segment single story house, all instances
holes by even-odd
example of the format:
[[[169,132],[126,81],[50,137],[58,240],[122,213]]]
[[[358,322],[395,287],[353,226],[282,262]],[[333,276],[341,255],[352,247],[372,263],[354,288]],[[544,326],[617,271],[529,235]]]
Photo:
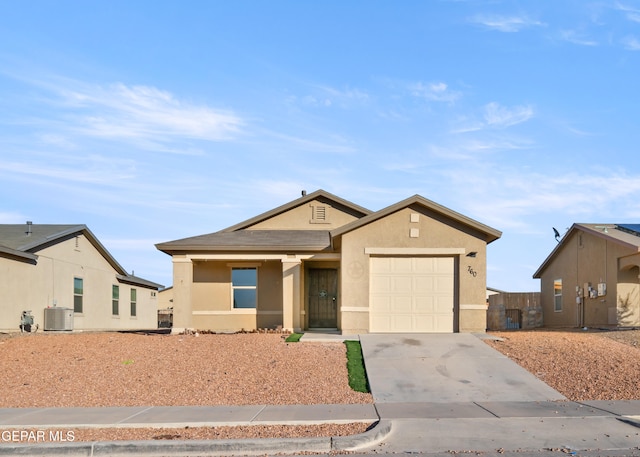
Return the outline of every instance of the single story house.
[[[558,327],[636,326],[640,325],[640,224],[595,224],[575,223],[566,233],[532,277],[541,279],[541,297],[545,326]]]
[[[98,330],[157,329],[157,312],[156,295],[160,285],[127,273],[85,225],[51,225],[26,223],[26,224],[0,224],[0,331],[19,331],[22,313],[27,310],[32,312],[33,324],[44,330]]]
[[[173,285],[173,331],[194,330],[233,331],[280,327],[286,330],[338,329],[344,334],[375,332],[484,332],[486,328],[486,246],[501,236],[501,232],[417,195],[375,212],[319,189],[288,203],[218,232],[157,244],[158,249],[172,256],[174,270]]]

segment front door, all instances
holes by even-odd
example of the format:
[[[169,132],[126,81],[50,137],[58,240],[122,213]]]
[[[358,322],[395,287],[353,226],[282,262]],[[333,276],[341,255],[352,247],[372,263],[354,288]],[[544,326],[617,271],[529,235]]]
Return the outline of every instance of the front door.
[[[308,269],[308,294],[307,301],[309,316],[309,328],[337,328],[337,269]]]

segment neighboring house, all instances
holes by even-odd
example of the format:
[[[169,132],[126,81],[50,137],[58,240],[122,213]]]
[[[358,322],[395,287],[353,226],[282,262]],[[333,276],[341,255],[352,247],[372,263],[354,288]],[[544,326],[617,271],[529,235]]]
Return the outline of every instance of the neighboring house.
[[[486,290],[486,297],[487,301],[489,300],[490,296],[499,294],[504,293],[506,292],[504,291],[489,287],[487,287]]]
[[[319,190],[272,210],[218,232],[159,244],[158,249],[172,256],[174,268],[173,290],[174,332],[185,329],[231,331],[281,327],[286,330],[339,329],[343,334],[375,332],[485,332],[486,326],[486,245],[502,236],[498,231],[417,195],[376,212],[371,211],[324,191]]]
[[[173,320],[173,289],[171,286],[163,289],[158,292],[158,328],[171,328]]]
[[[157,290],[162,286],[129,274],[118,263],[85,225],[45,225],[28,223],[17,225],[0,224],[0,331],[15,331],[19,330],[21,314],[25,310],[31,310],[36,324],[43,330],[46,313],[53,329],[82,330],[131,329],[157,329]],[[63,309],[74,311],[67,314],[62,323],[55,323]],[[55,311],[45,311],[55,307]]]
[[[590,327],[611,325],[632,326],[640,325],[640,224],[579,224],[575,223],[566,233],[555,248],[532,277],[541,279],[541,297],[545,326],[554,327],[586,326]]]

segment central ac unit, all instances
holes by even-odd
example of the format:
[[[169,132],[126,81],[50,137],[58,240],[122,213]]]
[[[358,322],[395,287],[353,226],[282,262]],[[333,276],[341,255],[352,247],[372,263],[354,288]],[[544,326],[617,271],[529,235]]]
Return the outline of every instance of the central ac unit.
[[[44,331],[73,331],[74,311],[70,308],[64,308],[54,307],[52,308],[45,308],[44,313]]]

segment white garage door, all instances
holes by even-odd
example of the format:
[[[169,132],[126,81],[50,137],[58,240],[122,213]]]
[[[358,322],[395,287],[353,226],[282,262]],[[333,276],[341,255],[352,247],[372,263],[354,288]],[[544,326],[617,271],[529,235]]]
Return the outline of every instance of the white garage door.
[[[372,257],[370,261],[370,332],[432,332],[449,333],[453,332],[454,309],[454,259],[450,257]]]

